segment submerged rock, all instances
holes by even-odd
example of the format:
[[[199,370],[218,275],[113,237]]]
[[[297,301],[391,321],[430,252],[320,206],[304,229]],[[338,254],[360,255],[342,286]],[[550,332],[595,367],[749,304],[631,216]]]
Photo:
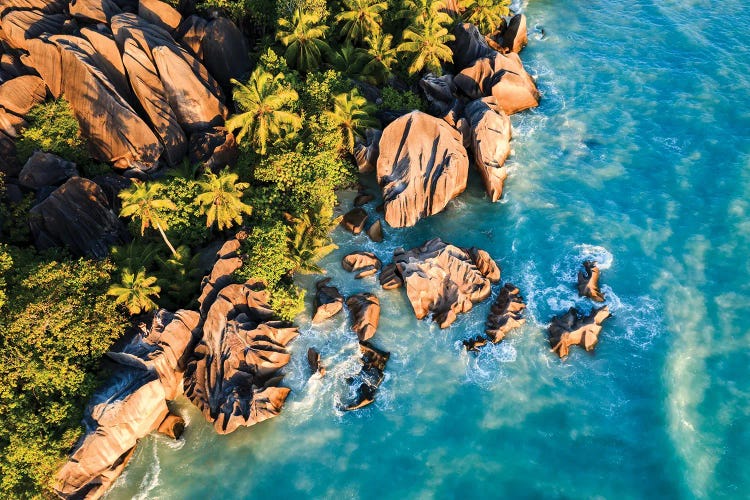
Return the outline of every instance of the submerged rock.
[[[106,257],[112,244],[122,244],[127,236],[127,231],[110,207],[107,199],[101,188],[93,181],[79,177],[72,177],[43,201],[29,211],[29,225],[37,248],[41,250],[57,246],[65,246],[76,255],[97,258]]]
[[[605,299],[599,288],[599,279],[600,271],[595,261],[586,261],[583,263],[584,271],[578,271],[578,283],[577,285],[579,296],[587,297],[597,302],[603,302]]]
[[[354,252],[347,255],[343,258],[341,264],[345,271],[357,273],[354,279],[359,279],[376,274],[381,269],[381,262],[372,252]]]
[[[185,427],[185,422],[183,418],[177,415],[169,414],[159,426],[157,432],[173,439],[178,439],[181,437]]]
[[[479,352],[479,349],[484,346],[487,342],[487,338],[479,336],[464,340],[462,342],[467,352]]]
[[[407,293],[417,319],[424,319],[429,313],[441,328],[446,328],[454,322],[458,314],[469,311],[475,303],[485,300],[491,294],[491,280],[477,267],[468,251],[444,242],[437,238],[427,242],[422,246],[406,251],[398,248],[394,253],[394,263],[405,284]],[[484,271],[491,275],[495,272],[488,267]]]
[[[372,338],[375,334],[379,324],[380,310],[380,305],[378,297],[370,293],[361,293],[349,297],[346,302],[351,314],[352,325],[352,329],[357,335],[360,341],[364,341]]]
[[[362,381],[356,391],[356,396],[354,401],[341,407],[342,411],[350,411],[360,409],[370,404],[374,401],[375,395],[384,378],[384,372],[390,353],[378,349],[368,342],[362,340],[359,344],[362,355],[360,360],[362,367],[358,376]]]
[[[520,294],[519,289],[510,283],[506,283],[499,293],[491,309],[491,311],[487,319],[485,332],[488,337],[493,343],[497,343],[503,340],[508,333],[524,324],[526,320],[522,317],[523,311],[526,307]]]
[[[601,331],[603,322],[611,316],[608,306],[593,309],[589,315],[584,315],[574,308],[570,308],[568,312],[554,318],[548,328],[549,340],[552,350],[558,354],[561,359],[569,354],[569,347],[573,345],[581,345],[588,351],[593,350],[598,341],[598,336]]]
[[[339,292],[337,288],[329,285],[331,278],[326,278],[316,283],[316,294],[314,300],[314,314],[312,320],[313,323],[319,323],[337,314],[342,310],[344,301],[342,296]]]
[[[418,111],[414,111],[397,119],[384,130],[380,143],[380,153],[377,166],[378,181],[382,189],[385,209],[385,220],[393,227],[407,227],[415,225],[420,218],[438,213],[443,210],[450,201],[465,190],[468,173],[468,158],[460,133],[442,120]]]

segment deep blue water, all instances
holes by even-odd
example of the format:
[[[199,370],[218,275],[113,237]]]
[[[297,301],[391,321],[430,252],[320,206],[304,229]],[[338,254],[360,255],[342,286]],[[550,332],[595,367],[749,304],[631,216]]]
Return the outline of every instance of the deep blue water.
[[[515,151],[503,201],[490,205],[476,177],[450,209],[408,230],[386,230],[386,241],[379,245],[337,231],[334,236],[342,248],[323,262],[343,294],[369,290],[379,294],[384,309],[375,343],[393,353],[376,403],[358,413],[340,414],[334,407],[348,396],[344,378],[358,371],[356,342],[343,314],[321,328],[311,328],[308,314],[300,319],[302,334],[295,343],[286,381],[293,390],[281,417],[227,436],[217,436],[187,402],[177,407],[191,422],[182,440],[175,444],[156,436],[145,438],[109,498],[417,498],[546,497],[557,498],[750,497],[750,151],[750,11],[742,1],[655,0],[531,1],[525,8],[530,27],[530,44],[521,55],[544,95],[540,108],[513,117]],[[504,278],[519,286],[528,303],[528,324],[502,343],[474,356],[465,354],[459,340],[481,333],[490,302],[477,307],[446,330],[415,320],[403,290],[383,292],[372,277],[358,283],[340,269],[339,258],[354,249],[371,249],[387,262],[394,247],[412,247],[435,235],[458,245],[484,247],[501,263]],[[575,271],[588,256],[599,260],[604,292],[614,316],[605,326],[594,354],[575,349],[563,363],[549,352],[544,328],[549,319],[574,304],[591,307],[574,292]],[[309,345],[319,349],[330,372],[324,379],[309,379],[304,355]],[[545,27],[545,39],[534,36],[534,25]]]

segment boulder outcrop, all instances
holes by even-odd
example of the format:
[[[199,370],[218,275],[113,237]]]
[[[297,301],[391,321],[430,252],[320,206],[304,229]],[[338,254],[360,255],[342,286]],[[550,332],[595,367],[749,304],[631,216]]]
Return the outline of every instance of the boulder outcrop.
[[[321,365],[320,359],[320,355],[313,347],[308,348],[307,355],[308,364],[313,375],[317,373],[321,375],[321,377],[326,375],[326,371],[325,367]]]
[[[205,170],[217,173],[226,166],[234,166],[239,158],[239,148],[234,135],[223,127],[214,127],[214,128],[195,133],[190,136],[188,148],[189,154],[189,158],[192,164],[203,163]]]
[[[269,305],[269,293],[263,282],[251,280],[243,284],[230,284],[221,289],[206,313],[202,327],[202,338],[196,347],[185,372],[185,395],[198,407],[209,422],[213,422],[215,431],[220,434],[230,433],[240,426],[250,426],[279,414],[291,389],[279,386],[283,377],[278,371],[288,363],[290,355],[286,350],[286,345],[297,336],[297,329],[273,320],[274,314]]]
[[[182,17],[178,11],[168,4],[159,0],[138,0],[138,15],[145,20],[166,30],[170,31],[178,28],[182,21]]]
[[[381,262],[372,252],[354,252],[345,256],[341,262],[343,269],[349,272],[356,272],[355,279],[359,279],[376,274],[381,269]]]
[[[20,185],[30,189],[38,189],[47,186],[58,185],[70,178],[79,175],[75,163],[66,160],[53,154],[35,151],[25,164],[18,177]]]
[[[460,71],[469,66],[479,59],[485,57],[492,55],[494,51],[490,48],[485,39],[476,26],[470,23],[458,23],[454,29],[455,40],[453,43],[453,63],[456,71]]]
[[[502,341],[509,332],[525,323],[525,318],[521,317],[526,306],[520,294],[519,289],[510,283],[506,283],[499,293],[492,307],[486,323],[485,335],[494,343]]]
[[[351,314],[351,322],[352,329],[357,335],[360,341],[368,340],[374,336],[379,325],[380,307],[379,299],[374,294],[368,293],[361,293],[349,297],[346,302]]]
[[[393,227],[407,227],[415,225],[420,218],[438,213],[443,210],[450,201],[465,190],[468,173],[468,158],[460,133],[442,120],[418,111],[414,111],[399,118],[386,127],[380,141],[380,152],[377,163],[377,177],[383,192],[386,222]]]
[[[69,6],[69,11],[72,16],[84,22],[103,23],[108,24],[113,16],[121,13],[122,11],[115,1],[111,0],[71,0]]]
[[[601,331],[603,322],[611,316],[608,306],[603,306],[593,309],[590,314],[584,315],[574,308],[570,308],[568,312],[554,318],[548,328],[549,340],[553,352],[557,353],[560,358],[568,356],[570,345],[580,345],[588,351],[593,350],[598,341],[598,337]]]
[[[502,38],[502,46],[507,50],[517,53],[521,51],[528,42],[527,31],[527,22],[524,14],[517,14],[511,18],[506,29],[504,30]]]
[[[67,499],[80,498],[99,499],[121,473],[132,455],[138,440],[163,426],[171,428],[174,435],[177,422],[170,418],[166,402],[181,393],[181,371],[199,319],[197,313],[190,311],[178,311],[175,315],[161,309],[154,317],[150,330],[140,332],[120,351],[107,354],[120,365],[113,377],[95,393],[84,415],[85,432],[68,460],[56,474],[54,489],[59,496]]]
[[[218,17],[208,22],[201,40],[202,59],[210,73],[221,85],[226,87],[230,86],[231,79],[240,79],[250,73],[251,65],[247,44],[243,35],[232,21],[224,17]]]
[[[357,377],[361,381],[356,391],[355,399],[350,403],[341,406],[341,411],[350,411],[360,409],[370,404],[374,401],[375,395],[384,378],[384,372],[390,353],[378,349],[368,342],[364,341],[359,343],[360,349],[362,356],[360,360],[362,367]]]
[[[340,224],[348,231],[355,235],[361,233],[363,229],[364,229],[368,219],[368,214],[364,209],[357,207],[346,213],[343,217]]]
[[[368,173],[376,170],[377,166],[377,162],[379,155],[379,143],[382,136],[382,131],[373,129],[368,129],[365,133],[365,140],[357,140],[354,150],[354,156],[356,164],[360,173]]]
[[[389,290],[398,288],[404,285],[403,277],[399,273],[397,265],[394,263],[388,263],[381,271],[379,278],[382,289]]]
[[[487,338],[481,336],[477,336],[472,338],[463,340],[462,342],[467,352],[479,352],[480,348],[486,345],[487,341]]]
[[[201,316],[205,317],[211,304],[215,301],[220,291],[226,286],[233,282],[233,273],[242,267],[242,260],[239,253],[241,248],[241,241],[237,238],[233,238],[226,241],[216,253],[216,260],[209,274],[202,279],[201,286],[201,293],[198,299],[199,309]]]
[[[407,294],[417,319],[423,319],[430,313],[441,328],[446,328],[454,322],[458,314],[469,311],[475,303],[485,300],[491,294],[491,282],[488,276],[482,273],[475,263],[468,251],[444,242],[437,238],[427,242],[422,246],[406,251],[400,248],[394,251],[393,261],[405,285]]]
[[[43,80],[37,76],[25,75],[7,81],[0,85],[0,108],[10,114],[22,121],[23,119],[35,105],[44,102],[47,92],[46,86]],[[15,122],[13,126],[18,126]]]
[[[502,195],[504,182],[507,177],[507,168],[503,165],[510,154],[511,126],[510,119],[500,108],[493,97],[490,97],[473,101],[466,106],[465,113],[471,127],[471,141],[475,165],[483,180],[486,191],[492,202],[498,201]]]
[[[583,297],[587,297],[597,302],[603,302],[605,299],[599,288],[599,281],[600,271],[595,261],[585,261],[583,264],[584,270],[578,272],[577,278],[578,282],[577,286],[579,295]]]
[[[65,246],[76,255],[97,258],[107,257],[111,245],[123,243],[127,237],[127,231],[111,209],[105,195],[99,186],[90,180],[79,177],[72,177],[43,201],[29,211],[29,224],[37,248],[44,249],[60,245]]]
[[[344,301],[342,296],[339,292],[337,288],[329,285],[331,278],[326,278],[316,283],[316,294],[314,300],[314,314],[312,320],[313,323],[319,323],[337,314],[342,310]]]
[[[380,219],[378,219],[372,224],[370,226],[367,230],[367,234],[370,239],[374,242],[383,242],[383,236],[382,223]]]

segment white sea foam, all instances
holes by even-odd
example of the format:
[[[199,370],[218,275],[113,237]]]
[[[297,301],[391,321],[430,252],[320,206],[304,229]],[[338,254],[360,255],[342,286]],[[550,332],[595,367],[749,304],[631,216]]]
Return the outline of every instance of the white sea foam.
[[[147,443],[152,455],[148,463],[149,463],[148,469],[140,483],[138,491],[133,498],[135,500],[155,500],[159,497],[152,494],[153,491],[159,486],[161,470],[160,462],[157,451],[156,441],[150,438]]]

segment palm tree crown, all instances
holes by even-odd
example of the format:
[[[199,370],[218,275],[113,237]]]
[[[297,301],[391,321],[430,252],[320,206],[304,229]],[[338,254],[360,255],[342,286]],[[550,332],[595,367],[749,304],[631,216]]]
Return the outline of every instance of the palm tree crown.
[[[207,215],[207,226],[212,226],[215,222],[220,230],[228,228],[235,223],[240,224],[242,220],[242,214],[252,214],[252,207],[242,201],[243,191],[249,187],[249,183],[238,182],[238,175],[225,170],[218,175],[211,172],[206,173],[203,180],[197,181],[201,192],[194,201],[200,206],[201,213]]]
[[[356,137],[363,137],[366,129],[379,126],[377,120],[370,115],[374,112],[374,107],[355,89],[350,92],[341,94],[334,97],[334,110],[325,112],[326,117],[332,121],[342,132],[341,148],[349,152],[353,151]]]
[[[435,17],[422,24],[413,25],[405,30],[403,36],[404,41],[398,46],[397,51],[412,54],[412,61],[408,69],[411,74],[415,74],[426,68],[427,70],[436,74],[442,74],[441,62],[452,62],[452,51],[446,44],[455,38],[438,19]]]
[[[129,268],[124,268],[122,272],[122,283],[111,285],[106,294],[116,297],[115,303],[125,305],[131,315],[149,311],[158,308],[157,304],[151,299],[151,295],[158,297],[161,289],[158,285],[155,285],[157,278],[150,276],[146,276],[144,268],[140,268],[135,275]]]
[[[161,195],[161,185],[154,183],[147,183],[135,180],[131,187],[120,192],[118,196],[122,201],[120,216],[140,219],[142,236],[146,228],[153,226],[157,228],[173,255],[177,253],[164,232],[168,227],[167,223],[163,216],[162,212],[168,210],[177,210],[176,205],[169,199]]]
[[[413,19],[412,24],[419,26],[424,25],[430,22],[436,22],[443,25],[449,25],[452,21],[450,15],[443,11],[446,5],[444,0],[404,0],[404,8],[401,12],[402,17],[408,19]]]
[[[299,217],[294,217],[289,214],[284,214],[287,221],[287,245],[290,257],[296,266],[295,272],[306,274],[326,273],[316,263],[338,247],[330,241],[329,237],[321,232],[317,225],[307,213]]]
[[[287,48],[285,54],[287,63],[299,70],[305,72],[318,67],[324,53],[329,52],[330,48],[323,39],[328,28],[322,21],[321,17],[314,14],[304,13],[301,9],[297,9],[291,20],[280,18],[278,22],[277,38]]]
[[[246,86],[235,79],[231,81],[235,85],[233,96],[238,108],[243,111],[229,118],[226,123],[227,128],[233,131],[240,129],[236,136],[238,142],[242,142],[247,135],[252,143],[261,154],[265,154],[269,140],[282,134],[298,130],[302,125],[302,120],[300,116],[288,110],[289,105],[298,100],[298,93],[284,84],[284,76],[280,73],[274,76],[259,65],[252,73]]]
[[[345,10],[336,16],[336,21],[342,24],[342,35],[348,39],[355,42],[363,39],[369,34],[379,33],[381,30],[382,20],[381,13],[386,10],[388,6],[387,2],[380,2],[376,0],[345,0],[344,3]]]
[[[365,66],[362,72],[369,77],[373,81],[370,83],[383,83],[391,76],[392,68],[396,61],[397,50],[392,47],[393,35],[378,33],[368,36],[365,40],[368,46],[367,53],[371,59]]]
[[[484,34],[489,34],[494,32],[503,22],[503,16],[509,15],[509,0],[470,0],[467,4],[467,9],[464,14],[465,21],[476,25],[480,32]]]

